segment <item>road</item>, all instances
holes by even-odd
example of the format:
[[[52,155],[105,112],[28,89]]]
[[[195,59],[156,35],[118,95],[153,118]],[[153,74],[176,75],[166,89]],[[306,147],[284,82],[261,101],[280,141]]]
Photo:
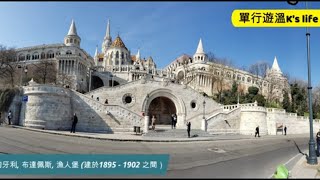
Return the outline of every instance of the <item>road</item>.
[[[269,178],[275,170],[276,165],[290,161],[287,165],[290,170],[294,164],[300,157],[295,142],[303,152],[307,147],[308,137],[300,135],[296,136],[280,136],[275,138],[263,137],[255,139],[243,140],[228,140],[192,142],[124,142],[112,141],[57,135],[30,131],[22,129],[6,127],[0,127],[0,154],[99,154],[170,154],[167,177],[177,178],[181,177],[220,178],[218,177],[227,178],[250,178],[254,177],[259,178]],[[143,176],[133,176],[138,178],[151,177],[142,175]],[[0,176],[1,178],[8,177],[14,178],[14,176]],[[39,176],[21,176],[24,177],[41,177]],[[97,178],[106,176],[93,176]],[[45,177],[53,178],[49,175]],[[292,159],[295,155],[297,157]],[[156,176],[161,178],[162,176]],[[58,176],[53,177],[58,178]]]

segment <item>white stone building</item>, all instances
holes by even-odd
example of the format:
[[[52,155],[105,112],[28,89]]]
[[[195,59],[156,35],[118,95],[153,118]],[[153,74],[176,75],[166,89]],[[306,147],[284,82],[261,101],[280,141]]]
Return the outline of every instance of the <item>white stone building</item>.
[[[72,20],[69,30],[67,34],[64,39],[64,43],[41,45],[35,46],[16,49],[17,51],[17,62],[25,67],[31,67],[32,65],[40,63],[42,61],[55,62],[56,67],[57,71],[57,76],[58,84],[62,84],[76,90],[81,91],[88,91],[89,78],[87,75],[88,69],[93,66],[94,62],[92,57],[84,50],[80,47],[81,39],[77,32],[76,26],[74,21]],[[68,82],[58,82],[61,81],[65,81],[68,80]]]
[[[71,118],[73,113],[77,113],[79,119],[78,130],[92,132],[106,132],[111,133],[119,131],[132,131],[133,125],[142,127],[144,133],[148,132],[148,126],[152,115],[156,115],[158,124],[169,125],[171,121],[171,114],[178,114],[177,128],[183,129],[187,121],[192,121],[192,128],[206,130],[217,133],[226,133],[249,134],[254,133],[255,126],[260,125],[262,134],[274,134],[277,122],[284,121],[293,129],[308,123],[295,114],[287,114],[281,110],[276,110],[259,107],[256,103],[241,105],[224,106],[207,97],[202,96],[200,92],[204,92],[209,95],[215,94],[218,87],[225,89],[231,88],[232,82],[237,81],[245,92],[249,86],[256,86],[261,90],[262,94],[267,96],[272,95],[281,101],[283,90],[289,88],[287,80],[283,75],[275,58],[271,69],[267,71],[266,77],[260,77],[244,71],[208,61],[201,39],[193,56],[182,55],[163,69],[158,69],[152,57],[142,60],[139,49],[136,55],[132,55],[119,35],[113,41],[110,32],[110,22],[108,21],[106,33],[100,54],[97,48],[93,58],[80,47],[81,40],[77,32],[74,21],[72,21],[69,31],[64,40],[64,44],[52,44],[18,49],[18,57],[19,63],[29,65],[42,61],[57,61],[58,76],[63,74],[73,78],[69,89],[52,85],[44,85],[32,83],[24,87],[24,95],[28,97],[28,101],[22,103],[20,117],[16,122],[24,126],[46,129],[69,129],[71,125]],[[87,92],[84,94],[77,92],[80,88]],[[292,123],[293,119],[300,119],[299,123]],[[278,111],[282,115],[277,115]]]

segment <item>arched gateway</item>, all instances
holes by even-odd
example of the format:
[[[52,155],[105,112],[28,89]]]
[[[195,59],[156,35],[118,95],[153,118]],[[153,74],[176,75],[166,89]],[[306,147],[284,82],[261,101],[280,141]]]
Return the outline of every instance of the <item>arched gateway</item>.
[[[144,100],[143,104],[142,105],[142,111],[145,115],[145,131],[147,127],[147,124],[150,125],[150,123],[152,115],[155,115],[157,119],[157,124],[168,125],[172,124],[171,123],[171,116],[173,113],[177,115],[177,128],[178,128],[182,127],[185,123],[186,115],[186,110],[185,106],[183,102],[179,97],[175,96],[172,92],[172,90],[166,89],[158,89],[149,93]]]

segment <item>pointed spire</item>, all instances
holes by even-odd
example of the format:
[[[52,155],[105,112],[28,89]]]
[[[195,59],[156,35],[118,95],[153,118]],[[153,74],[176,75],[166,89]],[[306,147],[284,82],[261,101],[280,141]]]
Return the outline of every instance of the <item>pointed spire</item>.
[[[97,57],[98,53],[98,46],[96,46],[96,49],[94,57]]]
[[[271,70],[277,71],[281,73],[280,67],[279,67],[276,56],[275,56],[273,64]]]
[[[77,35],[77,33],[75,23],[73,19],[72,20],[69,30],[68,35]]]
[[[138,60],[140,60],[140,50],[139,48],[136,56],[137,61]]]
[[[204,53],[201,37],[197,48],[197,49],[196,53],[199,54],[204,54]]]
[[[108,21],[106,33],[106,37],[108,38],[112,37],[110,35],[110,19],[108,19]]]

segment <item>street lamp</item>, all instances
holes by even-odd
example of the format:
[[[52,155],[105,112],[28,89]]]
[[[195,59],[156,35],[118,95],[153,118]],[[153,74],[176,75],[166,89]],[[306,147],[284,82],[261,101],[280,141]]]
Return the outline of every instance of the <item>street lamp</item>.
[[[205,116],[205,107],[206,103],[205,98],[205,94],[203,94],[204,99],[203,102],[203,111],[202,126],[202,130],[207,131],[207,124]]]
[[[27,65],[24,70],[25,74],[25,76],[26,80],[25,85],[27,85],[27,74],[28,70]]]
[[[315,148],[315,142],[313,136],[313,120],[312,101],[312,95],[311,76],[310,57],[310,34],[307,26],[306,28],[307,47],[307,55],[308,73],[308,92],[309,110],[309,115],[310,131],[309,150],[309,156],[307,156],[307,163],[313,165],[318,164],[317,159]],[[288,3],[292,5],[295,5],[299,2],[297,1],[287,1]],[[306,9],[307,7],[307,0],[306,2]]]

